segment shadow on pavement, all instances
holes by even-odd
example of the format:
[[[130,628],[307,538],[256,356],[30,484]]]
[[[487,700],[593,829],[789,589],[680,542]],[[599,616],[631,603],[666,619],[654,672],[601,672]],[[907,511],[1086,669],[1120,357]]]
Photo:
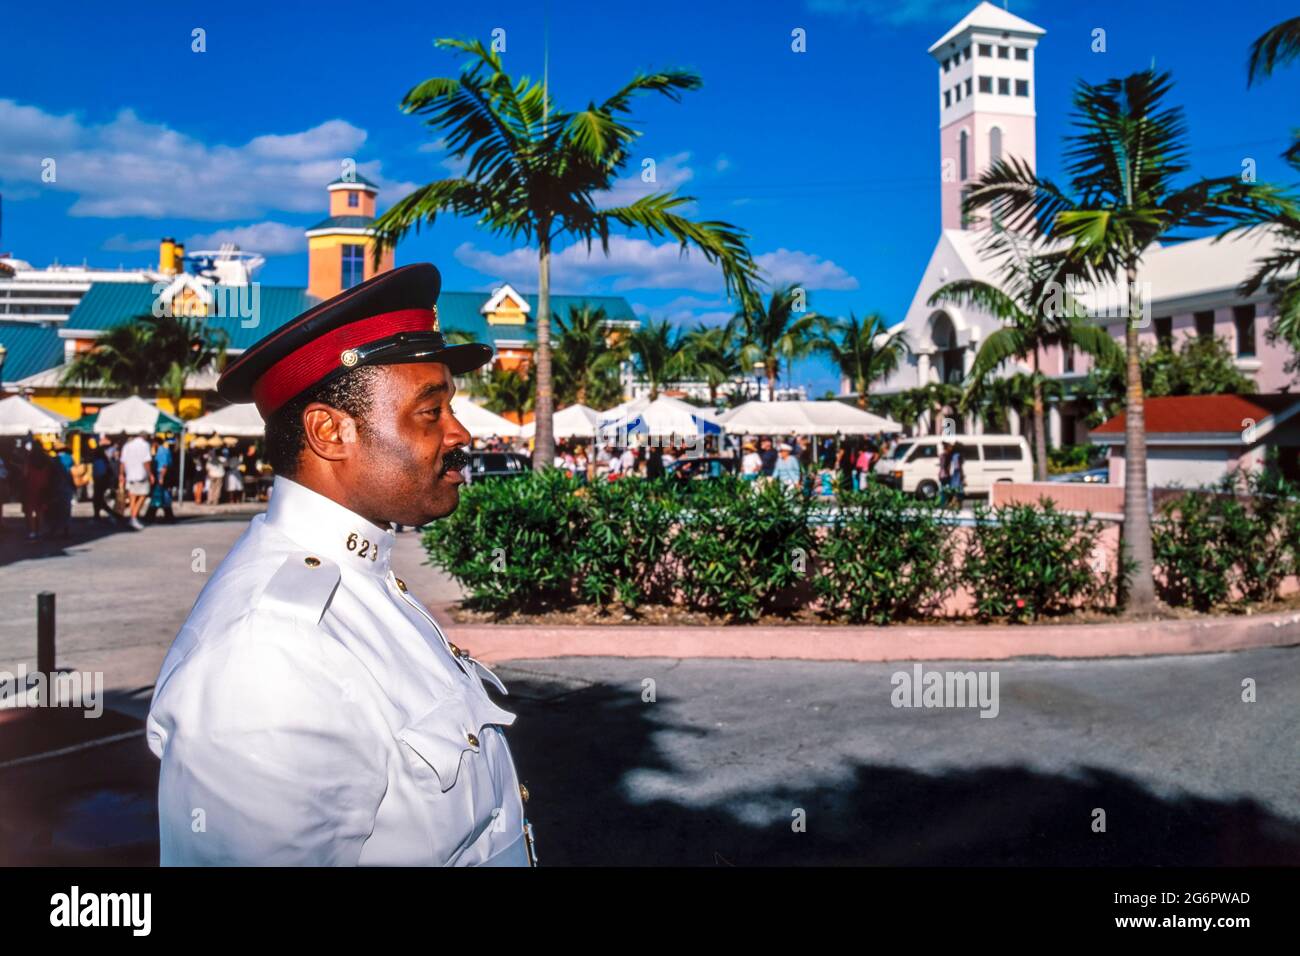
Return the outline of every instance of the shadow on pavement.
[[[627,773],[640,770],[673,774],[653,738],[664,729],[707,737],[707,729],[663,724],[661,710],[647,705],[625,688],[606,684],[558,692],[553,683],[516,676],[504,705],[519,716],[509,736],[521,779],[532,792],[526,810],[535,827],[542,866],[589,865],[1005,865],[1300,865],[1300,826],[1248,800],[1222,802],[1194,797],[1162,798],[1129,777],[1106,770],[1083,767],[1076,778],[1044,774],[1013,766],[977,767],[931,775],[893,766],[856,764],[841,784],[801,786],[799,780],[771,780],[768,787],[716,805],[694,807],[663,799],[643,802],[631,798],[622,786]],[[0,865],[153,865],[158,859],[156,808],[157,762],[141,736],[36,762],[0,767]],[[0,746],[7,756],[25,750],[9,737],[31,731],[0,723]],[[1092,833],[1090,824],[1094,807],[1106,809],[1108,833]],[[807,832],[792,832],[791,809],[806,810]],[[143,727],[140,719],[117,714],[112,729]]]

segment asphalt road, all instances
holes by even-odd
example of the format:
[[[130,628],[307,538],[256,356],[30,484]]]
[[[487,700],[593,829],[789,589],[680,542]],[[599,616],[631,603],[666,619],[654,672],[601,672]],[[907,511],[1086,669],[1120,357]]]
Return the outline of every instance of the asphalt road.
[[[998,674],[997,717],[981,718],[976,708],[895,708],[893,676],[912,665],[802,662],[587,659],[516,661],[495,668],[512,692],[500,702],[519,717],[509,732],[544,865],[599,864],[767,865],[772,864],[1300,864],[1300,748],[1294,726],[1300,700],[1300,649],[1138,660],[925,664],[925,671],[979,671]],[[248,520],[242,516],[95,537],[81,521],[66,548],[0,538],[0,669],[34,665],[35,591],[58,592],[60,667],[103,671],[112,708],[100,730],[129,735],[146,709],[161,659],[205,578],[194,551],[213,569]],[[156,762],[139,736],[34,762],[9,762],[68,744],[80,729],[29,722],[33,711],[0,711],[0,863],[147,863],[156,861]],[[455,585],[422,565],[415,534],[405,534],[396,549],[396,568],[426,603],[455,597]],[[1255,681],[1257,702],[1241,701],[1243,679]]]

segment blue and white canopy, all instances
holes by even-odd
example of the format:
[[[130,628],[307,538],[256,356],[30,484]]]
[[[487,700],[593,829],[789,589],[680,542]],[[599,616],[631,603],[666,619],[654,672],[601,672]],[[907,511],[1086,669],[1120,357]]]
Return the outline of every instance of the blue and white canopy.
[[[659,437],[679,436],[684,439],[713,434],[720,434],[722,429],[711,412],[675,398],[662,396],[652,401],[645,398],[630,401],[605,412],[600,421],[600,437],[602,441],[625,444],[627,436],[637,434]]]

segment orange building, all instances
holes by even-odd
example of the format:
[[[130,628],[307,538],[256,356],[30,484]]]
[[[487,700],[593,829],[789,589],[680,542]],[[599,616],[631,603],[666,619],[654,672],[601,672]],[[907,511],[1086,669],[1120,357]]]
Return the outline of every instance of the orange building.
[[[309,258],[308,293],[320,299],[327,299],[379,273],[391,270],[395,264],[391,247],[383,253],[377,269],[373,263],[375,207],[378,188],[359,174],[351,174],[329,183],[329,217],[306,230]]]

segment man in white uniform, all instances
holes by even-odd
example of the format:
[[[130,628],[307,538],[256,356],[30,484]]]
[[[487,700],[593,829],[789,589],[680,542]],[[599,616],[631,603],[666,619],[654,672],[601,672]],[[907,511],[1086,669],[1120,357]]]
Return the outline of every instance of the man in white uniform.
[[[478,344],[447,346],[437,326],[438,271],[427,263],[383,273],[310,310],[243,353],[223,374],[217,391],[231,401],[255,401],[267,424],[267,452],[276,473],[268,512],[255,517],[203,590],[163,664],[147,724],[149,746],[161,760],[159,795],[161,862],[165,865],[529,865],[536,862],[522,803],[525,799],[502,728],[516,718],[491,700],[482,681],[507,690],[490,670],[447,641],[431,617],[390,568],[394,523],[420,526],[456,509],[469,435],[452,414],[453,377],[486,364],[492,349]]]

